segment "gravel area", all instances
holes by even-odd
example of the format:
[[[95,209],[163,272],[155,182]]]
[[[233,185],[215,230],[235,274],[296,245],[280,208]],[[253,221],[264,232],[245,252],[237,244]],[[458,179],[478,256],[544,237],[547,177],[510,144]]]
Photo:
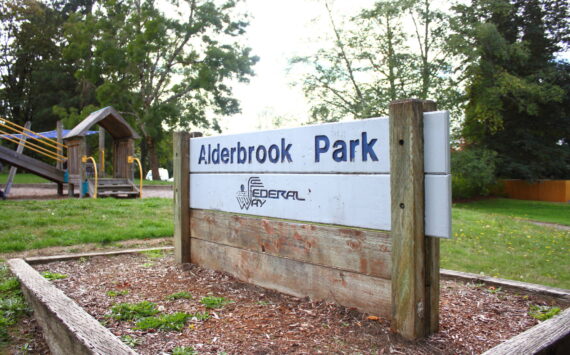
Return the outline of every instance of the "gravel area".
[[[46,184],[43,186],[36,184],[31,186],[20,186],[16,185],[12,186],[8,200],[15,199],[13,200],[22,199],[61,199],[68,198],[66,188],[64,188],[64,195],[62,196],[57,195],[57,186],[54,184]],[[157,197],[162,198],[173,198],[173,191],[171,186],[145,186],[143,189],[143,198]],[[3,191],[3,186],[0,187]]]
[[[494,346],[535,325],[539,322],[528,315],[530,305],[552,305],[551,301],[537,296],[525,296],[507,292],[497,288],[442,280],[440,309],[441,317],[440,332],[420,342],[408,342],[391,332],[388,320],[328,302],[296,298],[241,282],[226,274],[205,269],[198,266],[175,264],[171,252],[160,255],[136,254],[93,258],[37,265],[38,270],[64,274],[68,277],[53,282],[116,335],[125,339],[141,354],[170,353],[177,346],[193,347],[199,354],[238,353],[257,354],[280,353],[310,354],[325,353],[424,354],[475,354],[483,352]],[[161,314],[206,312],[210,316],[208,320],[189,319],[180,332],[155,329],[137,331],[135,321],[115,320],[109,316],[111,307],[118,303],[136,303],[143,301],[154,302]],[[220,308],[208,309],[199,301],[207,296],[223,297],[231,302]],[[170,299],[166,296],[183,291],[190,293],[193,299]]]

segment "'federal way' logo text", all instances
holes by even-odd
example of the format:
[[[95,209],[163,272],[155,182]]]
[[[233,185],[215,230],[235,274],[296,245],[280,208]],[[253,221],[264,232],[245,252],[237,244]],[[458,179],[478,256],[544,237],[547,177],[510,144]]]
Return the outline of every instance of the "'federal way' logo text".
[[[262,207],[267,201],[267,199],[279,199],[305,201],[305,199],[300,197],[298,191],[277,189],[266,189],[259,177],[250,177],[247,184],[247,188],[242,184],[239,191],[237,192],[236,197],[241,209],[247,210],[251,207]]]

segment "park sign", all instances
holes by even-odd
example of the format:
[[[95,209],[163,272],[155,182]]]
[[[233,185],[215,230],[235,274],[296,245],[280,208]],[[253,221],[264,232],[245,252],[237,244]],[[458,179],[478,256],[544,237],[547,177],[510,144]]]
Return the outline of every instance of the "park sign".
[[[355,121],[317,125],[242,134],[195,138],[190,139],[189,169],[190,173],[189,185],[190,209],[213,210],[302,221],[385,230],[391,230],[391,199],[389,118],[383,117]],[[425,205],[425,232],[427,236],[449,238],[451,234],[451,188],[449,142],[449,115],[446,111],[424,112],[423,126]]]

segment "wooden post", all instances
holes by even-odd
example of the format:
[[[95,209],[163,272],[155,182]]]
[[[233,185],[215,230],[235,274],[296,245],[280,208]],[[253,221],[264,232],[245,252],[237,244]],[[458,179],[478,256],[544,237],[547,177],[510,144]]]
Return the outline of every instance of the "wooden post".
[[[175,228],[174,235],[175,257],[176,262],[181,263],[187,263],[191,262],[190,229],[189,220],[190,222],[190,208],[189,204],[190,196],[189,192],[190,174],[189,164],[190,150],[190,138],[203,136],[198,132],[193,133],[181,132],[175,132],[173,139],[173,149],[174,153],[173,164],[174,190],[174,218]]]
[[[105,130],[103,127],[99,126],[99,163],[98,174],[102,177],[106,176],[105,175]]]
[[[438,319],[439,275],[434,275],[434,269],[439,267],[439,243],[426,238],[424,232],[424,170],[423,111],[435,109],[435,103],[429,101],[411,100],[402,100],[390,103],[390,151],[391,173],[391,207],[392,245],[392,329],[408,339],[418,339],[426,336],[437,330]]]
[[[9,194],[18,168],[14,166],[11,166],[8,176],[7,181],[5,187],[4,194],[7,198]],[[16,151],[16,152],[19,156],[23,152],[27,138],[27,136],[23,134],[25,132],[22,132],[22,136],[19,141],[21,143],[17,146]],[[29,130],[31,126],[31,121],[27,121],[25,124],[24,128]]]
[[[61,120],[57,120],[56,124],[57,142],[60,144],[63,144],[63,124]],[[57,194],[60,196],[64,195],[63,194],[63,183],[57,183]],[[59,160],[56,163],[56,168],[60,170],[63,170],[63,162]],[[61,156],[63,155],[63,151],[62,147],[59,145],[57,147],[57,154]]]

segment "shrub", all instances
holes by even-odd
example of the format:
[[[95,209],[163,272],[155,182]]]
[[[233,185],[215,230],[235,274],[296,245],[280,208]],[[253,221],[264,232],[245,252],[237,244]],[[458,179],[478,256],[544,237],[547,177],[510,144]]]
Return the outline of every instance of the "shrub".
[[[488,196],[492,188],[497,182],[495,174],[496,168],[496,158],[497,154],[493,151],[480,148],[467,148],[460,151],[455,151],[451,153],[452,185],[452,193],[454,199],[466,199],[481,196]]]

